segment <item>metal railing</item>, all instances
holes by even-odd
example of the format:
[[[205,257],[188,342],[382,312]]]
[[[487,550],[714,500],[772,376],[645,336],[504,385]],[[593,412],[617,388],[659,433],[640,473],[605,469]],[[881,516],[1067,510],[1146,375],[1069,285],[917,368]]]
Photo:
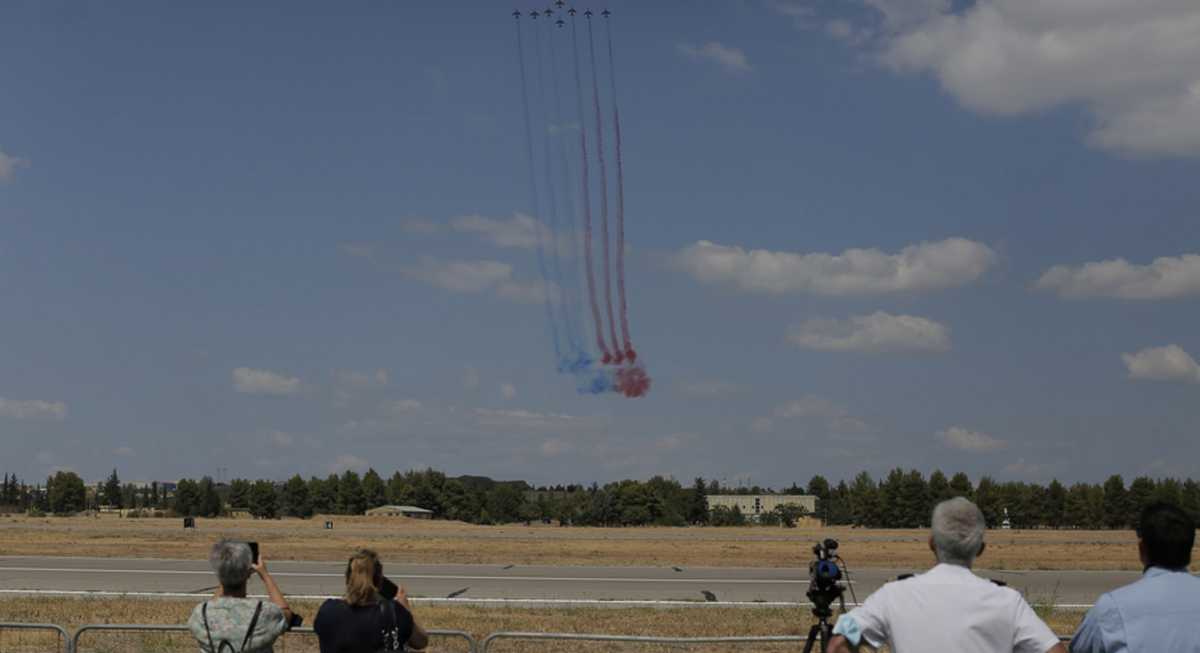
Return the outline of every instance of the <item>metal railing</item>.
[[[525,640],[627,643],[680,646],[708,644],[754,644],[803,643],[808,639],[804,636],[756,636],[734,637],[668,637],[586,634],[515,632],[495,632],[482,639],[480,653],[489,653],[494,642],[502,640]]]
[[[188,625],[170,624],[94,624],[81,626],[74,634],[66,653],[82,653],[86,650],[81,643],[82,638],[89,632],[152,633],[191,633]],[[280,638],[276,645],[277,653],[285,653],[289,650],[316,650],[315,632],[309,627],[291,629]],[[463,630],[434,629],[425,631],[435,643],[437,638],[445,638],[453,640],[462,640],[468,653],[476,653],[479,645],[471,634]],[[289,646],[289,639],[300,637],[308,640]],[[194,650],[195,644],[189,638],[185,648],[189,651]],[[129,650],[147,650],[144,643],[140,642],[138,646]],[[164,645],[159,645],[158,650],[170,650]],[[105,651],[112,650],[105,647]]]
[[[39,644],[30,644],[28,648],[20,646],[22,642],[18,642],[18,648],[5,645],[4,631],[11,630],[31,631],[54,635],[58,643],[54,650],[69,653],[73,651],[70,637],[65,629],[57,625],[52,624],[18,623],[0,622],[0,649],[6,652],[45,651],[49,649],[41,648]]]

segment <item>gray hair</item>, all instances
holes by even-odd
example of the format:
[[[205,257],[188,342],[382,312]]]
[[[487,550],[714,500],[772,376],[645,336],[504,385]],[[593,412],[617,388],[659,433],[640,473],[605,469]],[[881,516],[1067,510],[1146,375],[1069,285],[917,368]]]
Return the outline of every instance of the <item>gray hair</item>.
[[[216,574],[221,585],[226,589],[243,587],[252,572],[252,556],[250,547],[244,542],[222,539],[214,544],[209,555],[210,566]]]
[[[939,562],[967,567],[971,567],[982,546],[986,526],[983,514],[975,504],[961,496],[938,503],[932,514],[932,535]]]

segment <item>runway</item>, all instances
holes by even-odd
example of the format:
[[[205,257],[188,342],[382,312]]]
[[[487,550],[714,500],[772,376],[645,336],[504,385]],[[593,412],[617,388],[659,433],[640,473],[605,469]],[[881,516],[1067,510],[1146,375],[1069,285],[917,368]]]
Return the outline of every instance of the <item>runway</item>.
[[[654,605],[797,605],[806,604],[807,569],[732,568],[568,567],[496,565],[406,565],[385,563],[385,575],[406,587],[411,597],[429,601],[547,604],[608,602]],[[205,560],[32,557],[0,556],[0,594],[124,595],[178,597],[208,594],[217,581]],[[1139,572],[1055,571],[1027,571],[1007,572],[982,570],[979,575],[1003,581],[1024,594],[1032,602],[1049,602],[1065,607],[1087,607],[1101,594],[1139,578]],[[318,598],[342,593],[344,562],[268,561],[269,569],[286,595]],[[880,569],[850,570],[854,594],[860,601],[884,583],[912,570]],[[256,578],[248,590],[253,594],[264,591]]]

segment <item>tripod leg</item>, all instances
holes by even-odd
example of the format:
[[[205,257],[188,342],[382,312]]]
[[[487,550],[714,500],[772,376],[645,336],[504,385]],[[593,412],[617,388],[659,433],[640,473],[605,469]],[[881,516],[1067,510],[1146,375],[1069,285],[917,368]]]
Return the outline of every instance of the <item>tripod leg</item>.
[[[803,649],[803,653],[812,653],[814,645],[819,640],[823,638],[823,630],[820,624],[814,624],[810,629]],[[824,653],[828,643],[822,640],[818,653]]]

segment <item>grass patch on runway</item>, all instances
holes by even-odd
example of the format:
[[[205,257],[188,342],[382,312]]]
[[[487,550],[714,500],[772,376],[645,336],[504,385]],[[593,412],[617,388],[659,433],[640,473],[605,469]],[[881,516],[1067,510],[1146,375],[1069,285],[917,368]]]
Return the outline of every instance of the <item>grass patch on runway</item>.
[[[643,608],[527,608],[436,605],[415,607],[415,617],[426,628],[464,630],[481,639],[491,632],[506,631],[558,632],[691,637],[713,636],[806,635],[812,620],[807,610],[788,608],[732,608],[710,607],[653,609]],[[194,602],[135,599],[15,598],[0,598],[0,612],[6,621],[57,623],[73,633],[80,625],[91,623],[183,624],[194,606]],[[195,645],[188,633],[147,635],[97,632],[84,635],[82,651],[195,651]],[[633,651],[665,650],[661,648],[573,643],[553,644],[546,642],[511,642],[495,646],[496,653],[523,653],[527,651],[593,651],[610,650]],[[1083,613],[1051,611],[1045,616],[1053,629],[1061,634],[1075,631]],[[291,635],[275,649],[280,653],[316,651],[314,636]],[[740,649],[704,647],[671,647],[671,650],[703,651],[717,650],[793,651],[799,648],[794,644],[773,646],[758,644]],[[292,604],[311,623],[319,603],[298,600]],[[0,650],[17,650],[14,632],[0,634]],[[466,650],[449,639],[439,639],[431,650],[446,651]]]
[[[614,566],[793,567],[805,570],[811,557],[811,543],[826,536],[841,540],[841,553],[853,569],[866,567],[921,570],[931,566],[927,530],[879,530],[842,528],[709,527],[571,528],[537,525],[477,526],[457,522],[337,516],[306,520],[198,519],[196,530],[183,530],[179,519],[124,519],[107,514],[101,517],[41,518],[10,516],[0,517],[0,550],[9,555],[205,559],[211,542],[224,535],[259,541],[268,560],[344,560],[353,549],[367,545],[379,551],[385,560],[397,563]],[[987,552],[979,561],[982,568],[1012,570],[1141,570],[1134,533],[1119,531],[1035,531],[989,531]],[[323,529],[326,518],[335,522],[335,530]]]

